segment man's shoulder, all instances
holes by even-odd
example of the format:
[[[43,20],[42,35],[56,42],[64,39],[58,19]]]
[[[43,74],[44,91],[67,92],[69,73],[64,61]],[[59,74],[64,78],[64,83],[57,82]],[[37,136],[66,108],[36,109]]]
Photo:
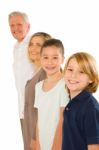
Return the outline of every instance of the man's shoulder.
[[[23,40],[23,43],[28,43],[29,42],[32,35],[30,34],[32,33],[27,33],[27,34]]]

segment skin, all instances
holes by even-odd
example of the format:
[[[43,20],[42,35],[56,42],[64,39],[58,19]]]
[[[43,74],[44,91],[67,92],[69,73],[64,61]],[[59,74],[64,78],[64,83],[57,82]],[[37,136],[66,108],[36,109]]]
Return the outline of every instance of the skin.
[[[94,144],[92,145],[88,145],[88,150],[99,150],[99,144]]]
[[[82,90],[86,88],[88,84],[92,82],[89,78],[89,76],[85,73],[84,72],[80,67],[75,58],[72,58],[69,62],[69,63],[66,70],[64,78],[67,86],[70,92],[70,94],[71,98],[72,98],[79,94]]]
[[[63,115],[64,109],[65,108],[61,107],[60,112],[59,122],[57,127],[54,139],[53,144],[52,150],[61,150],[62,138],[62,129],[63,119]]]
[[[21,42],[25,37],[29,31],[30,30],[30,26],[29,23],[26,23],[23,18],[24,17],[18,15],[16,16],[12,16],[10,19],[9,24],[11,32],[14,38],[19,42]]]
[[[40,54],[41,46],[43,45],[44,41],[44,39],[43,38],[39,36],[36,36],[32,38],[29,45],[28,50],[29,57],[33,62],[34,63],[38,66],[40,65]]]
[[[41,64],[43,68],[46,72],[48,77],[54,77],[59,71],[60,73],[60,67],[64,60],[64,58],[63,58],[61,53],[60,52],[59,48],[58,48],[54,46],[48,46],[50,47],[43,48],[43,50],[41,56]]]

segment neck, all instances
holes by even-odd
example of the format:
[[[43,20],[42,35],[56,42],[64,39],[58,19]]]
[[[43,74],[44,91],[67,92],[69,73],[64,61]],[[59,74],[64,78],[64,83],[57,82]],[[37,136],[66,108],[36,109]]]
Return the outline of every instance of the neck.
[[[72,99],[78,95],[81,91],[77,91],[79,92],[70,92],[70,98]]]
[[[39,67],[40,69],[41,65],[40,61],[35,61],[34,63],[37,67],[38,69]]]
[[[46,81],[49,82],[53,82],[62,78],[62,74],[63,73],[59,72],[55,74],[50,76],[47,76]]]

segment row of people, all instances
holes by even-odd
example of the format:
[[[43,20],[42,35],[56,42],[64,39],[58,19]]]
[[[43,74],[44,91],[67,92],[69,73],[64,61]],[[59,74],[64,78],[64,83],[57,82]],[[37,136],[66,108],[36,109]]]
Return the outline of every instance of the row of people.
[[[17,12],[13,12],[9,14],[9,23],[12,34],[17,41],[14,52],[14,70],[16,82],[16,86],[18,91],[19,106],[20,114],[20,119],[21,123],[24,142],[24,150],[82,150],[99,150],[99,105],[96,99],[91,95],[97,90],[99,83],[99,75],[96,67],[95,60],[90,54],[84,52],[80,52],[76,53],[69,57],[68,61],[66,62],[64,72],[61,66],[64,61],[64,47],[62,41],[58,39],[52,37],[48,33],[42,32],[38,32],[30,36],[29,34],[30,26],[27,15],[25,13]]]

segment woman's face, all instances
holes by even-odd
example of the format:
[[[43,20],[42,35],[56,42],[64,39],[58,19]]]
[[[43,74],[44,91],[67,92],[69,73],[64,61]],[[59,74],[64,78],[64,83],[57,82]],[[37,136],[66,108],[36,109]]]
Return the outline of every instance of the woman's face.
[[[35,63],[35,61],[40,61],[40,51],[42,46],[44,42],[44,39],[43,38],[39,36],[36,36],[32,38],[29,44],[28,53],[31,60]]]

